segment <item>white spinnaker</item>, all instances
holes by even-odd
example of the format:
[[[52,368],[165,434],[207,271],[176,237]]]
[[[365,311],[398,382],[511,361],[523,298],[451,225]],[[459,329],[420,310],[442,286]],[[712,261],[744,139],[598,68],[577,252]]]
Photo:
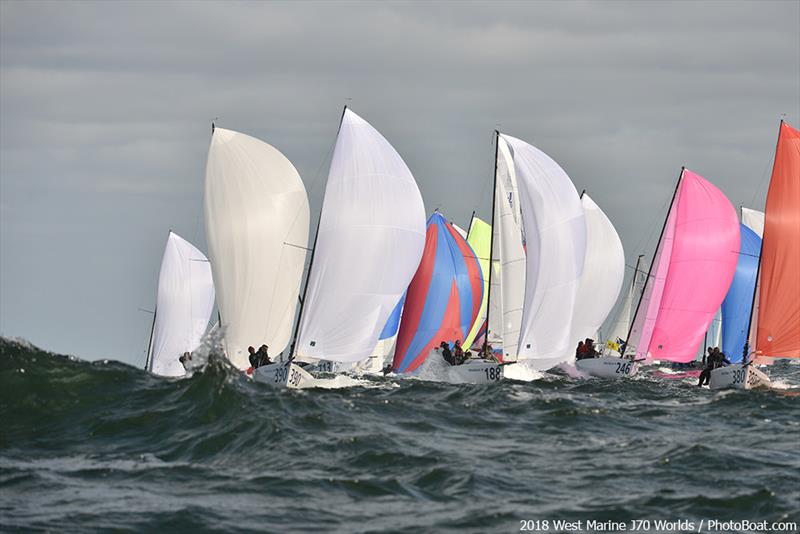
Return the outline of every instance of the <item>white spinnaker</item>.
[[[151,351],[148,370],[155,374],[163,376],[184,376],[185,370],[178,358],[184,353],[193,351],[198,347],[207,328],[214,304],[214,288],[209,261],[199,250],[175,233],[170,231],[162,261],[159,276],[156,315],[153,328]]]
[[[575,187],[563,169],[545,153],[517,138],[502,135],[513,151],[526,243],[526,278],[524,304],[518,350],[519,360],[529,360],[534,368],[547,369],[572,357],[571,328],[577,290],[583,269],[586,247],[586,231],[584,211]]]
[[[744,224],[756,233],[759,237],[763,237],[763,233],[765,216],[764,212],[748,208],[742,207],[741,212],[742,223]]]
[[[344,113],[329,173],[314,256],[297,344],[297,356],[344,362],[358,361],[368,357],[378,342],[383,327],[412,279],[423,253],[426,230],[425,208],[415,180],[401,157],[382,135],[358,115],[347,109]]]
[[[587,193],[581,197],[586,223],[586,251],[583,269],[575,300],[571,340],[573,345],[587,337],[597,339],[596,334],[614,306],[619,296],[624,277],[625,261],[623,246],[613,224]]]
[[[211,143],[206,170],[205,197],[205,227],[225,341],[224,346],[229,360],[242,370],[250,366],[246,347],[267,344],[273,356],[285,349],[290,340],[308,243],[309,209],[305,187],[292,163],[274,147],[250,136],[216,127]]]
[[[492,292],[490,306],[490,342],[502,337],[503,357],[504,361],[514,361],[517,357],[517,351],[524,298],[525,276],[525,252],[523,246],[520,219],[517,215],[519,208],[517,185],[513,160],[505,140],[500,136],[498,140],[495,202],[494,251],[493,256],[496,261],[496,267],[492,274]]]

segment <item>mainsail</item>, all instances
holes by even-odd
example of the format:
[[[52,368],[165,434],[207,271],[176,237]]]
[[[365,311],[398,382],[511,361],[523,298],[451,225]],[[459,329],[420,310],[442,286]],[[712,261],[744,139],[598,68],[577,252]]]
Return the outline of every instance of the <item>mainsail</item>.
[[[205,226],[224,337],[226,355],[233,364],[242,369],[249,367],[247,346],[267,344],[274,355],[285,349],[290,339],[308,243],[309,209],[305,188],[295,168],[287,158],[273,147],[257,139],[234,131],[216,128],[213,134],[207,161],[205,188]]]
[[[481,269],[483,283],[484,289],[478,316],[464,342],[464,346],[465,350],[470,349],[474,341],[483,327],[486,319],[486,314],[488,298],[489,271],[491,251],[492,226],[473,215],[468,234],[467,241],[474,251]],[[482,347],[475,347],[479,350]]]
[[[511,147],[519,192],[526,247],[525,265],[526,269],[523,313],[517,352],[519,359],[531,360],[533,366],[545,369],[564,361],[572,354],[571,328],[577,290],[584,264],[586,245],[586,231],[584,211],[576,189],[566,173],[557,163],[543,152],[519,139],[505,135],[501,137]]]
[[[758,268],[758,262],[761,246],[761,239],[756,233],[744,224],[740,224],[740,251],[735,273],[732,281],[721,307],[721,319],[722,349],[730,361],[734,363],[741,361],[749,327]],[[718,346],[717,341],[712,341],[711,346]]]
[[[163,376],[184,376],[185,370],[179,359],[182,354],[194,351],[199,345],[208,325],[214,303],[214,287],[212,279],[211,268],[207,259],[198,249],[173,232],[170,232],[162,260],[159,276],[157,302],[150,348],[146,368],[152,373]]]
[[[800,358],[800,273],[800,199],[800,132],[781,121],[773,169],[766,202],[760,270],[756,349],[756,357],[783,358]]]
[[[611,221],[590,197],[585,192],[581,197],[586,223],[586,251],[583,269],[575,299],[575,309],[572,320],[572,333],[571,337],[573,344],[586,338],[597,339],[597,332],[608,316],[617,300],[623,283],[625,266],[625,259],[622,243]]]
[[[739,225],[734,208],[720,190],[699,175],[684,169],[681,174],[643,294],[638,306],[629,336],[629,346],[636,349],[636,357],[681,362],[692,361],[733,278],[739,253]]]
[[[419,266],[409,287],[399,331],[393,365],[397,372],[412,372],[424,362],[431,350],[443,341],[452,343],[456,340],[464,340],[466,334],[477,318],[484,291],[481,269],[473,249],[440,213],[435,212],[428,221],[425,249]]]
[[[495,177],[493,238],[491,255],[492,261],[491,288],[488,304],[488,342],[502,344],[502,357],[504,361],[513,361],[517,359],[517,351],[523,309],[525,285],[525,253],[515,166],[509,146],[503,135],[497,134],[496,176]]]
[[[632,317],[634,303],[638,301],[645,283],[647,272],[646,262],[642,262],[643,254],[637,258],[637,261],[628,291],[613,324],[607,339],[615,343],[619,340],[625,341],[628,333]]]
[[[410,282],[419,263],[425,244],[425,214],[422,198],[412,174],[400,156],[384,137],[368,123],[349,109],[345,109],[331,163],[314,252],[314,263],[310,271],[296,349],[297,356],[343,362],[356,362],[370,356],[388,319]]]

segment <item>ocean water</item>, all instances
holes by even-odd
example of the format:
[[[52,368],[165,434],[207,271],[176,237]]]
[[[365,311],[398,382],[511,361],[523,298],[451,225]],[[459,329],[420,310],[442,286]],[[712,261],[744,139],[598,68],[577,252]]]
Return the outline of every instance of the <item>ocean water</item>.
[[[651,520],[649,532],[678,530],[655,527],[654,520],[800,521],[800,366],[780,361],[771,372],[780,389],[765,391],[711,391],[694,387],[694,380],[668,380],[647,375],[628,381],[583,380],[556,373],[531,382],[506,381],[486,386],[450,385],[406,379],[374,378],[353,387],[323,390],[279,390],[251,381],[212,353],[207,365],[182,381],[161,379],[119,362],[86,362],[4,339],[0,341],[0,530],[100,531],[439,532],[519,532],[524,520],[549,521],[547,532],[557,532],[554,520],[589,521]]]

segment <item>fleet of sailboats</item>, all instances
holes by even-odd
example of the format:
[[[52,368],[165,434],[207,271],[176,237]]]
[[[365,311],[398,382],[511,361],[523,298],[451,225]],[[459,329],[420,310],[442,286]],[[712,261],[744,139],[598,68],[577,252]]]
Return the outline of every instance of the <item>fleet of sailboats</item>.
[[[309,246],[310,211],[306,189],[293,164],[273,146],[242,133],[213,127],[206,170],[204,209],[209,258],[171,231],[163,259],[146,369],[161,376],[181,376],[186,372],[177,357],[198,348],[213,310],[215,287],[224,352],[230,362],[263,383],[296,388],[319,386],[331,371],[418,374],[431,362],[441,366],[440,342],[459,342],[477,357],[445,369],[439,380],[458,383],[481,383],[522,377],[572,362],[577,340],[598,338],[621,294],[626,269],[624,248],[611,220],[585,191],[579,195],[567,172],[550,156],[523,140],[496,131],[491,222],[473,216],[465,231],[435,211],[426,222],[424,203],[415,179],[400,155],[373,126],[345,106],[341,119],[313,243]],[[631,377],[642,364],[659,361],[692,362],[713,324],[733,365],[712,371],[711,388],[769,386],[769,377],[757,367],[781,358],[800,358],[800,157],[800,133],[782,121],[765,213],[742,207],[740,223],[729,200],[714,184],[689,170],[682,168],[649,269],[639,255],[602,356],[575,362],[579,372],[607,378]],[[248,346],[267,345],[275,363],[249,370]]]

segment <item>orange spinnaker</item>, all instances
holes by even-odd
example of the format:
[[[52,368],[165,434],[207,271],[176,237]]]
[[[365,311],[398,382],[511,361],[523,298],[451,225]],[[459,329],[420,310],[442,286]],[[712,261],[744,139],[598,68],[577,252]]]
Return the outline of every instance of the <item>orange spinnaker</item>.
[[[756,350],[757,355],[775,358],[800,358],[800,132],[782,121],[780,129],[772,175],[766,202],[762,250]]]

